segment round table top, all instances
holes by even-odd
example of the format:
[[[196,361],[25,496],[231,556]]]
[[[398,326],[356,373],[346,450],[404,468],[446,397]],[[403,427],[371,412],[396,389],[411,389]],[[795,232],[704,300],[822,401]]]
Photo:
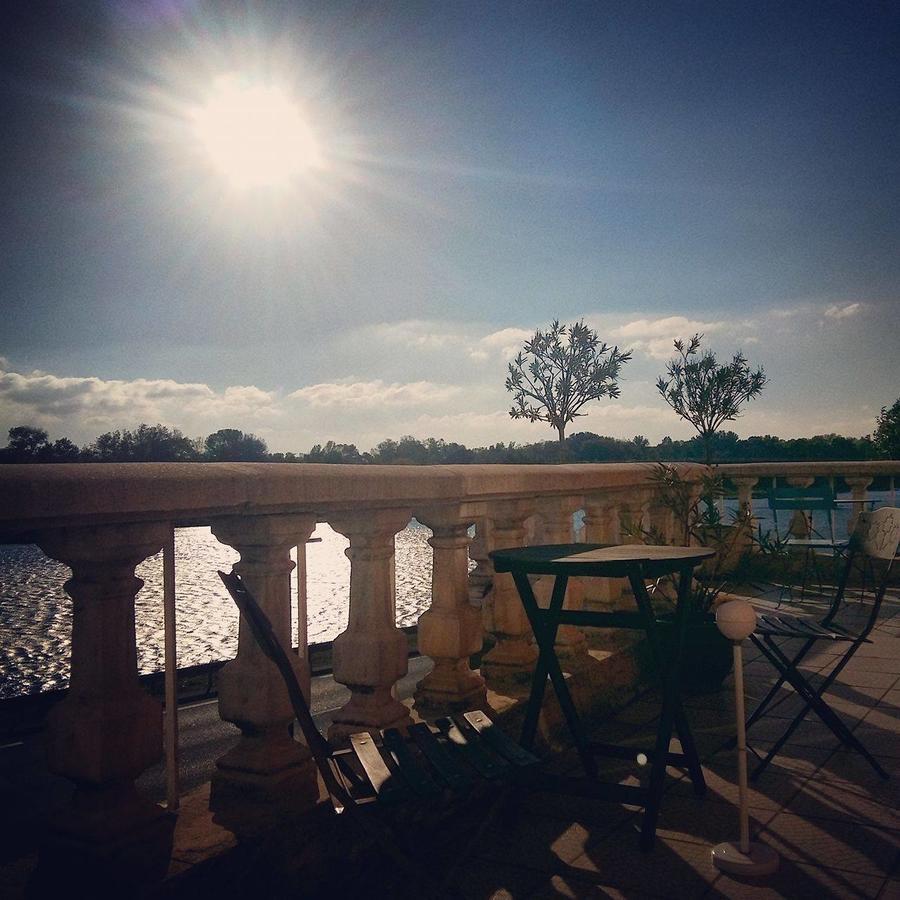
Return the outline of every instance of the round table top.
[[[517,571],[529,574],[542,574],[580,576],[625,577],[639,570],[646,577],[656,577],[696,565],[715,554],[715,549],[700,546],[688,547],[635,544],[615,545],[576,543],[574,544],[538,545],[497,550],[490,553],[496,571],[501,573]]]

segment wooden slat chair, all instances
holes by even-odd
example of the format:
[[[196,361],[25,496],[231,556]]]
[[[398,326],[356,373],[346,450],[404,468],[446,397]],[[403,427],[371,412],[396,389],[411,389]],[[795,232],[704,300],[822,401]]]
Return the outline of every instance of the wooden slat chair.
[[[263,652],[277,667],[288,690],[295,716],[322,778],[335,812],[351,818],[379,847],[404,869],[411,880],[406,887],[420,896],[447,895],[454,875],[511,791],[525,783],[540,761],[509,738],[480,709],[438,720],[434,728],[422,723],[410,725],[406,738],[397,729],[352,734],[348,748],[334,749],[318,731],[289,657],[272,629],[271,623],[236,573],[218,573]],[[486,812],[443,879],[435,879],[428,867],[432,861],[416,859],[415,835],[421,836],[421,827],[447,818],[457,809],[490,799]],[[414,831],[413,847],[405,851],[402,831]]]
[[[869,635],[877,622],[900,539],[900,509],[884,507],[875,511],[861,513],[848,545],[844,568],[827,613],[821,621],[778,613],[759,615],[758,624],[751,640],[779,672],[779,678],[747,720],[748,731],[771,706],[785,682],[791,685],[804,702],[801,709],[752,774],[754,779],[766,768],[812,709],[844,745],[859,752],[882,778],[889,777],[884,769],[826,702],[825,695],[862,644],[871,642]],[[845,598],[848,579],[858,557],[880,561],[881,573],[875,584],[871,606],[860,627],[848,628],[840,622],[847,603]],[[846,645],[845,652],[834,656],[833,666],[821,682],[815,687],[797,667],[819,641]],[[799,650],[788,655],[783,645],[786,638],[802,640]],[[858,619],[864,613],[857,606],[854,611]]]

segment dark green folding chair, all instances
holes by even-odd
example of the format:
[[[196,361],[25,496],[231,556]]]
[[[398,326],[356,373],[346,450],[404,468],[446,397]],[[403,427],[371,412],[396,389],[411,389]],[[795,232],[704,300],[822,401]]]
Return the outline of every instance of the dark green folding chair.
[[[296,719],[321,775],[335,813],[350,819],[407,873],[404,889],[417,896],[452,895],[453,878],[510,792],[526,785],[540,761],[504,734],[480,709],[438,720],[434,728],[423,723],[410,725],[407,736],[394,729],[352,734],[347,748],[333,748],[318,731],[289,657],[272,629],[271,623],[236,573],[218,572],[262,650],[277,667],[289,693]],[[445,820],[456,811],[477,804],[486,811],[443,878],[436,879],[430,867],[432,860],[421,860],[423,828]]]
[[[803,700],[803,706],[753,773],[754,778],[763,772],[812,709],[845,746],[860,753],[882,778],[888,777],[883,767],[827,703],[826,694],[863,643],[871,643],[870,634],[877,623],[900,539],[900,509],[885,507],[874,511],[861,513],[848,545],[844,568],[827,613],[821,620],[778,613],[759,614],[757,627],[750,639],[779,672],[779,677],[747,721],[748,731],[765,713],[782,701],[776,698],[785,683],[789,684]],[[855,563],[861,557],[875,563],[881,569],[868,612],[856,604],[850,613],[857,620],[848,624],[846,594],[848,580]],[[801,662],[820,641],[845,646],[845,652],[832,656],[832,666],[819,683],[813,684],[798,667]],[[787,650],[786,639],[800,640],[799,649]]]

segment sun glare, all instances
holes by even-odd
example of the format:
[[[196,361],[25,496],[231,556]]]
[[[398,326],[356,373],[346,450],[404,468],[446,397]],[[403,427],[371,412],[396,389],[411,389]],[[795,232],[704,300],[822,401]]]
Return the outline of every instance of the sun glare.
[[[218,78],[204,102],[193,111],[192,120],[194,134],[204,149],[214,169],[237,189],[286,186],[306,170],[318,164],[319,155],[314,136],[296,104],[285,90],[275,85],[255,82],[234,74]]]

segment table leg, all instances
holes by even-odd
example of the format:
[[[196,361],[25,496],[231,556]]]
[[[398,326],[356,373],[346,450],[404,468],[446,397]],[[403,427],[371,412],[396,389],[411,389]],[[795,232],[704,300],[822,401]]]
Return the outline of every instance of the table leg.
[[[513,577],[538,645],[539,654],[535,669],[529,701],[520,741],[523,747],[530,749],[533,744],[547,678],[549,676],[569,728],[575,741],[585,772],[591,777],[596,777],[597,772],[595,759],[587,747],[587,740],[555,652],[554,644],[559,624],[558,617],[563,605],[568,577],[560,574],[555,580],[549,608],[543,611],[538,605],[527,575],[520,572],[513,572]]]
[[[682,746],[682,750],[696,793],[705,793],[705,783],[691,732],[680,699],[679,681],[692,568],[681,570],[672,639],[668,654],[660,636],[650,598],[647,593],[641,571],[631,574],[630,581],[637,605],[645,620],[645,630],[660,672],[663,701],[657,733],[641,831],[641,849],[648,850],[652,848],[665,780],[666,761],[674,726],[677,730]]]

